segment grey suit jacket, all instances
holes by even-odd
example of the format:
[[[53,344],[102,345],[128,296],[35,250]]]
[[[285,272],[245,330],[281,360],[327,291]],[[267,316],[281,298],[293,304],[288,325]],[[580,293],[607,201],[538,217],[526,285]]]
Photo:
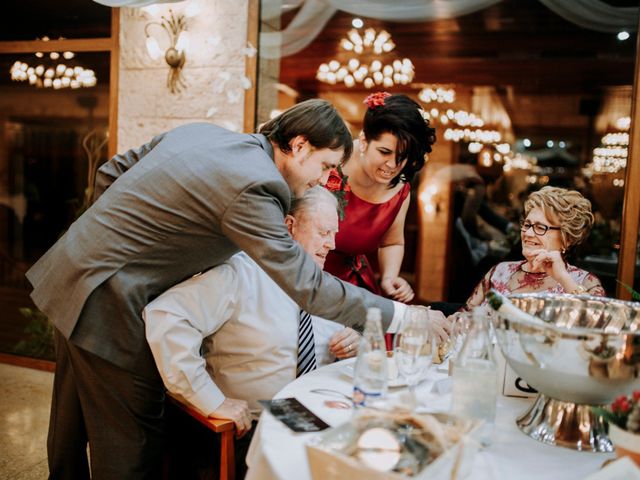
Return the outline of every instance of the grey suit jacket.
[[[153,139],[149,144],[115,157],[100,168],[96,182],[96,201],[28,272],[27,276],[34,287],[32,299],[61,332],[75,344],[125,369],[152,372],[155,368],[145,338],[141,313],[147,303],[178,282],[221,263],[240,250],[247,252],[295,302],[313,314],[351,325],[363,322],[367,307],[375,306],[382,309],[385,325],[393,316],[393,302],[341,281],[322,271],[288,234],[283,220],[292,200],[290,190],[274,164],[271,144],[264,136],[233,133],[210,124],[199,123],[182,126]]]

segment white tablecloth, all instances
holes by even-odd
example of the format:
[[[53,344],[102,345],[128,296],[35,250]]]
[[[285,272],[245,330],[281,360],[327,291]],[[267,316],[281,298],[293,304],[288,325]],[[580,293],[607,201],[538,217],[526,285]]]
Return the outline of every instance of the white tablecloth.
[[[533,400],[499,396],[496,422],[492,445],[477,454],[470,478],[480,480],[513,479],[522,480],[543,478],[549,480],[580,479],[598,470],[607,459],[614,458],[613,454],[582,452],[543,444],[528,437],[516,427],[515,418],[525,411]],[[261,417],[247,456],[249,468],[247,480],[277,479],[282,480],[307,480],[311,478],[304,444],[317,433],[295,433],[268,412],[264,412]],[[352,379],[345,367],[351,360],[332,364],[299,378],[281,390],[274,398],[295,397],[329,425],[336,426],[349,420],[354,411],[327,408],[324,403],[327,399],[339,399],[309,392],[316,388],[329,388],[351,395]],[[431,411],[448,412],[452,395],[432,393],[434,382],[445,379],[446,375],[432,371],[427,379],[418,386],[417,395],[421,404]],[[397,389],[389,389],[392,394]]]

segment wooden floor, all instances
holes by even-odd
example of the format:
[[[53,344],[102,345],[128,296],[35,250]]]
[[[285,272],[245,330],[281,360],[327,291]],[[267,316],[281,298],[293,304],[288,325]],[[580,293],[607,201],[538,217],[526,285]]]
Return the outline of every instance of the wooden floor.
[[[42,480],[48,477],[48,469],[46,459],[46,443],[53,378],[53,373],[0,363],[0,431],[2,435],[0,451],[0,480]]]

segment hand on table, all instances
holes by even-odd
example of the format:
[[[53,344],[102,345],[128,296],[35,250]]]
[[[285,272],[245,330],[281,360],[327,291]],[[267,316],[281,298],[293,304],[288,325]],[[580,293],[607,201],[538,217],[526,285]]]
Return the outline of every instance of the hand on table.
[[[246,434],[251,428],[251,418],[247,402],[243,400],[229,398],[225,398],[222,404],[213,412],[208,417],[219,419],[226,419],[234,422],[237,430],[236,437],[240,438]]]
[[[360,339],[360,336],[354,329],[347,327],[333,334],[329,341],[329,349],[330,353],[339,359],[344,359],[357,356]]]
[[[406,303],[410,301],[414,298],[414,293],[411,287],[407,281],[400,277],[382,279],[380,283],[383,293],[392,299],[401,302]]]

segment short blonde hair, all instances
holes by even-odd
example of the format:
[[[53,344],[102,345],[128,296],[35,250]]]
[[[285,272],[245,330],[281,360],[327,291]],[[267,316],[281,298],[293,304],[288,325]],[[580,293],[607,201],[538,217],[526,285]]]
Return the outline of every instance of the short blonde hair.
[[[579,191],[547,186],[538,191],[532,193],[525,202],[524,211],[526,217],[533,208],[541,208],[547,217],[558,221],[561,232],[563,243],[567,248],[580,244],[587,238],[594,221],[591,204]]]

